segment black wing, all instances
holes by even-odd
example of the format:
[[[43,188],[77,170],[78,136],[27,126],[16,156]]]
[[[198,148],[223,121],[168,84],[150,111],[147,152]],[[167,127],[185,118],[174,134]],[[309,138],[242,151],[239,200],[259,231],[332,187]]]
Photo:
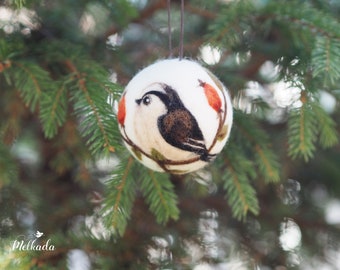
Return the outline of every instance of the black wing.
[[[166,142],[173,146],[183,150],[193,152],[201,156],[203,160],[208,159],[209,154],[208,153],[204,142],[204,138],[196,120],[188,110],[182,109],[177,110],[168,112],[166,115],[161,116],[158,120],[158,124],[160,132]]]

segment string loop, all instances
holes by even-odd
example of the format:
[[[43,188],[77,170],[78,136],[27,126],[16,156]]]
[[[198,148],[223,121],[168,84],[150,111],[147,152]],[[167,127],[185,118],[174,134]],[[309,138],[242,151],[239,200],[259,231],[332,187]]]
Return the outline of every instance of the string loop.
[[[169,54],[169,58],[172,58],[172,41],[171,24],[171,0],[167,0],[167,7],[168,23],[168,42]]]
[[[181,19],[180,24],[180,41],[179,58],[180,60],[183,59],[184,43],[184,0],[181,0],[181,16],[180,14]]]
[[[184,49],[184,0],[181,0],[180,13],[180,32],[179,51],[179,59],[181,60],[183,59]],[[167,0],[167,6],[168,26],[168,42],[169,54],[169,58],[173,57],[172,46],[171,19],[171,0]]]

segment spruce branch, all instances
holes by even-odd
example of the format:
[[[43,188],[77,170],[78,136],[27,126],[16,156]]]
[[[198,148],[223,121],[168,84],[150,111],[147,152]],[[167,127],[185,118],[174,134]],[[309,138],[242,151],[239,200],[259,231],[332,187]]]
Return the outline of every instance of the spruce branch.
[[[289,21],[292,28],[298,28],[302,31],[309,31],[314,37],[317,32],[317,36],[321,36],[331,38],[335,38],[339,39],[340,37],[339,21],[321,10],[315,8],[307,2],[303,3],[299,1],[292,1],[288,4],[284,2],[276,2],[276,1],[267,5],[264,10],[264,14],[270,15],[271,13],[274,17],[272,18],[277,21],[285,22]]]
[[[117,231],[118,235],[122,236],[124,234],[127,224],[128,220],[130,217],[133,204],[135,197],[136,189],[135,180],[132,176],[131,172],[131,168],[134,161],[131,156],[126,160],[121,160],[120,163],[114,171],[112,176],[110,180],[106,183],[107,191],[104,201],[103,206],[102,212],[105,218],[105,223],[108,228],[112,228]]]
[[[120,9],[126,11],[126,9],[129,9],[131,14],[128,19],[130,19],[130,23],[141,23],[149,18],[155,13],[161,9],[164,9],[166,6],[166,2],[162,0],[156,0],[158,1],[154,1],[148,5],[145,9],[141,10],[138,13],[136,10],[132,10],[131,8],[131,4],[128,4],[123,2],[121,3],[117,2],[118,6],[115,8],[118,10]],[[119,27],[115,26],[107,30],[104,36],[105,36],[106,39],[108,36],[116,34],[120,29]],[[112,2],[110,1],[109,0],[110,6],[112,6]],[[120,6],[120,4],[122,4],[125,6]]]
[[[107,101],[108,96],[107,87],[102,88],[103,84],[99,79],[108,80],[101,73],[96,75],[100,78],[93,78],[94,75],[90,76],[90,71],[86,69],[84,73],[79,71],[75,63],[68,59],[64,61],[65,65],[74,76],[76,85],[72,88],[74,105],[75,111],[82,120],[81,124],[83,128],[83,132],[82,135],[87,139],[87,143],[93,154],[99,153],[103,149],[107,152],[114,152],[115,148],[114,145],[117,145],[118,130],[115,118],[112,108]]]
[[[42,87],[49,89],[53,87],[53,84],[50,78],[48,73],[36,64],[35,63],[27,62],[12,61],[12,68],[8,71],[11,72],[11,76],[13,82],[16,88],[20,92],[25,103],[30,109],[31,111],[35,111],[36,108],[39,103],[42,92]]]
[[[251,161],[246,158],[238,149],[231,149],[225,157],[224,160],[225,164],[227,164],[227,169],[222,175],[223,187],[227,193],[227,200],[232,210],[233,216],[237,219],[244,219],[249,211],[250,212],[257,215],[259,211],[259,206],[256,194],[256,192],[250,183],[251,180],[256,177],[256,172],[254,167]]]
[[[319,140],[320,145],[325,148],[331,147],[339,143],[339,135],[336,129],[336,124],[335,122],[318,103],[314,101],[315,102],[311,102],[312,109],[314,113],[315,118],[318,124],[318,128]]]
[[[86,79],[85,74],[81,74],[77,69],[75,65],[70,60],[66,60],[65,63],[65,64],[69,69],[72,73],[74,73],[77,79],[77,82],[79,89],[83,91],[85,95],[85,97],[93,112],[93,113],[98,121],[98,125],[101,130],[103,133],[105,140],[107,140],[101,120],[98,114],[97,109],[95,106],[94,102],[90,96],[89,92],[88,91],[86,83]]]
[[[179,210],[177,206],[177,197],[175,193],[173,185],[170,180],[168,174],[164,174],[158,173],[148,170],[148,174],[144,174],[140,179],[141,183],[141,191],[142,191],[146,201],[148,203],[150,210],[155,216],[157,222],[163,224],[167,222],[171,218],[177,220],[179,216]]]
[[[289,146],[288,149],[288,153],[292,158],[303,157],[306,162],[313,156],[315,149],[315,144],[317,137],[317,123],[312,110],[309,104],[306,100],[306,93],[302,91],[302,97],[303,105],[299,108],[291,111],[289,116],[288,123],[288,142]]]
[[[302,104],[301,108],[295,109],[290,112],[288,123],[288,145],[289,143],[288,153],[292,158],[303,157],[306,162],[313,157],[316,146],[316,142],[319,141],[320,145],[325,148],[333,146],[337,144],[339,140],[335,122],[321,107],[316,99],[307,97],[307,92],[303,91],[301,97]]]
[[[279,164],[277,160],[277,157],[266,145],[262,144],[256,144],[255,147],[255,153],[257,157],[257,158],[254,159],[257,161],[257,165],[264,178],[266,182],[278,182],[280,179],[279,168]]]
[[[225,5],[225,9],[216,16],[215,20],[210,25],[210,31],[207,38],[217,46],[233,48],[238,45],[243,45],[252,46],[256,43],[255,34],[266,34],[270,31],[274,32],[278,23],[281,26],[279,30],[284,34],[289,36],[297,47],[301,47],[301,42],[308,50],[315,37],[321,37],[325,39],[337,41],[334,43],[339,43],[340,39],[340,25],[339,21],[331,16],[307,3],[301,3],[301,1],[292,1],[288,4],[283,2],[272,1],[263,6],[255,5],[250,1],[234,1]],[[253,42],[247,42],[250,38]],[[248,33],[253,33],[252,37]]]
[[[47,138],[51,138],[55,136],[57,132],[58,127],[63,125],[66,119],[67,111],[67,88],[64,82],[55,82],[55,84],[59,84],[59,87],[57,87],[50,92],[44,92],[41,99],[40,108],[40,118],[42,122],[44,133]]]
[[[21,8],[25,7],[26,3],[26,0],[9,0],[8,3],[17,9],[23,9]]]
[[[245,38],[245,34],[249,28],[255,11],[255,7],[251,1],[245,0],[247,1],[241,1],[233,2],[227,5],[225,9],[221,12],[219,14],[214,21],[210,26],[210,30],[207,39],[211,42],[217,45],[223,45],[223,47],[228,47],[232,48],[239,44]]]
[[[316,77],[320,76],[323,79],[325,83],[330,82],[328,83],[334,84],[340,77],[340,39],[332,39],[327,37],[319,36],[316,40],[312,53],[312,57],[313,75]]]
[[[266,182],[278,182],[280,179],[279,164],[277,155],[273,151],[268,143],[269,137],[258,125],[253,119],[250,119],[243,114],[239,113],[236,110],[235,117],[235,125],[237,126],[237,130],[244,139],[248,141],[247,148],[252,152],[252,156],[255,162],[260,173],[263,175]]]

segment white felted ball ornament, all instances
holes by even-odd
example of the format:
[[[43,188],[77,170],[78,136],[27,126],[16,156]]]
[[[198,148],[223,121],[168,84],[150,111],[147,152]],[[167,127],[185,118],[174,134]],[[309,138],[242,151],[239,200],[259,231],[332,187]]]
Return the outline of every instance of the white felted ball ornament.
[[[159,61],[147,67],[134,76],[126,87],[118,104],[118,117],[119,128],[126,146],[136,159],[152,170],[177,174],[182,174],[198,170],[211,162],[223,148],[227,141],[231,129],[233,116],[231,100],[223,84],[209,71],[196,62],[182,59],[168,59]]]

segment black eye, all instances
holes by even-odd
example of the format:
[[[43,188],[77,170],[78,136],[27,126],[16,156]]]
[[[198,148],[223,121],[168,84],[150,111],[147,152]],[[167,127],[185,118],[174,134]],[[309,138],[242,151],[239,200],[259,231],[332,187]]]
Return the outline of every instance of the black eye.
[[[149,95],[145,95],[147,96],[143,97],[142,101],[144,105],[149,105],[151,102],[151,97]]]

